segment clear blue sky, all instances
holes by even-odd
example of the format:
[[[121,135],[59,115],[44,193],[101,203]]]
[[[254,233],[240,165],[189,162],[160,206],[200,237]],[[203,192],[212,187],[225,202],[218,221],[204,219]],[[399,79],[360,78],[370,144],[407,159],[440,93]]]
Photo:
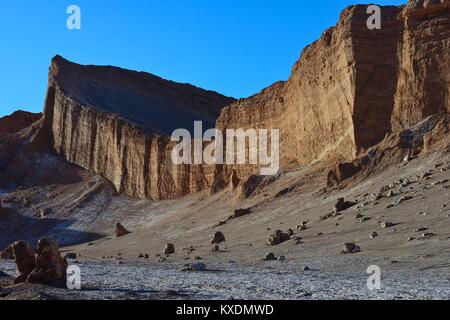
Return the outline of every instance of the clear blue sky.
[[[84,64],[116,65],[126,68],[149,72],[174,81],[187,82],[234,97],[245,97],[255,93],[276,81],[288,79],[291,68],[305,46],[318,38],[326,28],[335,25],[342,9],[353,3],[371,3],[371,1],[347,0],[308,1],[304,0],[108,0],[16,0],[12,1],[0,0],[0,116],[22,109],[36,112],[42,110],[45,94],[48,67],[52,57],[58,53],[72,61]],[[66,28],[66,8],[73,3],[81,7],[82,13],[82,31],[71,31]],[[378,4],[403,4],[406,0],[382,0]]]

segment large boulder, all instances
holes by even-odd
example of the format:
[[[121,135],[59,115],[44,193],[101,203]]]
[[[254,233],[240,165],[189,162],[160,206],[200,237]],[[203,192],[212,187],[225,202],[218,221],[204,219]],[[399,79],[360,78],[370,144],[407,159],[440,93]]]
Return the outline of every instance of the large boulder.
[[[68,263],[66,259],[61,256],[58,244],[55,240],[48,238],[39,239],[38,245],[37,256],[35,262],[35,267],[28,277],[27,281],[30,283],[35,283],[53,286],[61,286],[66,284]]]
[[[334,208],[334,212],[338,213],[346,210],[356,205],[356,203],[355,202],[347,201],[346,202],[344,198],[339,198]]]
[[[222,232],[218,231],[214,234],[214,236],[211,241],[211,244],[217,244],[221,243],[225,241],[225,237]]]
[[[12,246],[15,261],[18,275],[14,280],[14,284],[23,283],[27,281],[28,277],[33,270],[35,266],[35,253],[32,247],[28,242],[22,241],[16,241]]]
[[[167,243],[163,251],[163,254],[168,255],[176,254],[175,253],[175,248],[174,244],[170,243]]]
[[[131,233],[131,232],[126,229],[122,224],[118,223],[117,222],[115,229],[115,233],[117,237],[121,237]]]

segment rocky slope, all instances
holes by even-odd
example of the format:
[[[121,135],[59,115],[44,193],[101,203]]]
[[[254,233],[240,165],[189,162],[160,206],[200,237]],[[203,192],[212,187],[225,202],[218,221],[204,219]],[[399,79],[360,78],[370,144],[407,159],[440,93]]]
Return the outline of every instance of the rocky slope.
[[[18,132],[28,127],[35,122],[39,120],[42,116],[42,114],[38,113],[39,114],[27,112],[19,110],[8,116],[0,118],[0,139],[5,138],[10,135]]]

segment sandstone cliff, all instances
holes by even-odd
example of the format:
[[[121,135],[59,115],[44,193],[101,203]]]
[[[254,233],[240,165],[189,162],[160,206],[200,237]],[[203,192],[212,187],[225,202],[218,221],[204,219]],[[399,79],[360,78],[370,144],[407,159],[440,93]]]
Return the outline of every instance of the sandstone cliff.
[[[200,166],[175,166],[171,160],[171,151],[174,143],[170,142],[170,136],[173,130],[180,128],[191,129],[195,120],[203,121],[204,128],[213,127],[221,107],[233,101],[229,98],[191,86],[167,81],[152,75],[110,67],[80,66],[58,56],[53,59],[49,74],[49,83],[45,106],[44,119],[41,132],[47,135],[52,149],[66,160],[103,176],[112,182],[119,193],[143,198],[162,199],[174,198],[209,188],[211,183],[213,168],[204,168]]]
[[[216,127],[220,129],[280,129],[280,156],[283,164],[307,165],[319,162],[329,164],[352,161],[363,156],[388,136],[396,135],[430,116],[442,117],[450,112],[450,52],[450,14],[449,1],[411,1],[406,6],[398,7],[390,6],[382,7],[382,29],[368,30],[366,23],[369,16],[366,5],[351,6],[344,10],[337,25],[323,33],[322,37],[304,50],[286,82],[278,82],[252,97],[238,101],[190,86],[166,81],[151,75],[110,67],[81,66],[69,62],[60,57],[55,57],[50,68],[48,89],[45,110],[39,137],[45,136],[53,150],[67,160],[103,176],[113,183],[118,192],[133,196],[157,199],[175,198],[212,187],[213,191],[221,190],[231,181],[235,187],[257,172],[258,166],[219,165],[215,166],[177,166],[172,163],[170,153],[173,145],[167,136],[176,128],[192,129],[193,120],[203,120],[205,128],[212,127],[217,117]]]
[[[423,1],[412,1],[405,7],[382,7],[382,30],[369,30],[366,25],[369,16],[366,5],[352,6],[343,11],[337,26],[326,31],[319,40],[306,48],[292,70],[292,74],[287,82],[280,82],[247,99],[238,101],[223,110],[216,125],[221,128],[243,127],[248,128],[279,128],[281,140],[280,152],[283,163],[295,162],[301,165],[305,165],[320,161],[336,162],[353,160],[383,140],[387,135],[404,130],[435,114],[441,115],[450,112],[450,64],[450,18],[450,1]],[[238,170],[240,177],[248,174],[248,167],[221,168],[223,177],[229,177],[233,170]],[[255,172],[255,167],[250,171]]]

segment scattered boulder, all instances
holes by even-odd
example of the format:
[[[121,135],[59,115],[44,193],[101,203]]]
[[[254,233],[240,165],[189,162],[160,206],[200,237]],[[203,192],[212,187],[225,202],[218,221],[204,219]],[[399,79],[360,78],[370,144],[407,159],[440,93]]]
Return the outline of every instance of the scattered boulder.
[[[18,276],[14,279],[14,284],[25,283],[28,277],[35,267],[35,254],[31,244],[24,241],[17,241],[12,245]]]
[[[115,229],[115,233],[117,237],[121,237],[131,233],[131,232],[126,229],[122,224],[118,223],[117,222]]]
[[[341,254],[350,254],[359,253],[361,251],[360,247],[353,243],[345,243],[344,246],[344,250],[341,251]]]
[[[290,240],[291,236],[287,233],[283,233],[282,231],[278,230],[277,230],[269,237],[269,241],[268,244],[271,245],[278,245],[289,240]]]
[[[12,260],[14,259],[13,246],[14,245],[11,245],[6,248],[0,253],[0,258],[3,259],[8,260]]]
[[[174,244],[170,243],[167,243],[164,249],[163,254],[168,255],[176,254],[175,253],[175,248]]]
[[[382,194],[378,193],[373,193],[372,195],[371,193],[370,200],[370,201],[375,202],[383,198]]]
[[[282,255],[283,256],[279,256],[278,261],[282,262],[286,260],[286,257]]]
[[[218,231],[214,234],[214,236],[211,241],[211,244],[217,244],[221,243],[225,241],[225,237],[222,232]]]
[[[373,239],[377,237],[378,237],[378,233],[374,231],[375,232],[373,232],[370,234],[370,238]]]
[[[236,209],[233,214],[234,215],[230,216],[229,220],[232,219],[238,218],[243,216],[248,215],[252,212],[250,208],[246,208],[248,209]]]
[[[265,256],[264,260],[267,261],[272,261],[277,260],[274,254],[275,253],[267,253]]]
[[[356,205],[356,203],[355,202],[345,201],[345,199],[343,198],[339,198],[337,202],[334,207],[334,212],[338,213],[346,210]]]
[[[394,227],[395,225],[394,223],[388,222],[384,221],[386,222],[382,222],[381,227],[385,229],[388,228]]]

